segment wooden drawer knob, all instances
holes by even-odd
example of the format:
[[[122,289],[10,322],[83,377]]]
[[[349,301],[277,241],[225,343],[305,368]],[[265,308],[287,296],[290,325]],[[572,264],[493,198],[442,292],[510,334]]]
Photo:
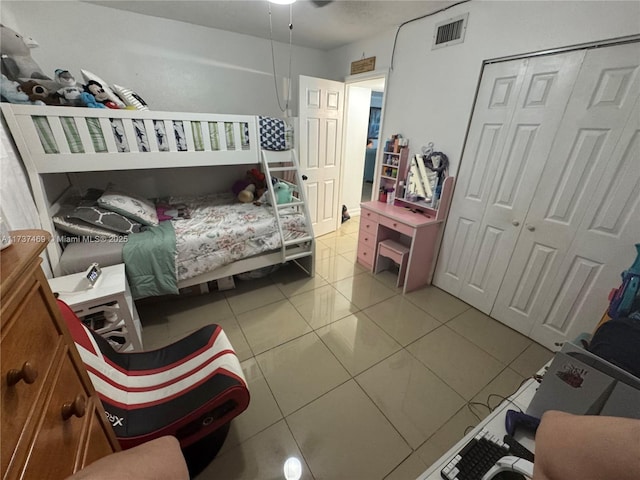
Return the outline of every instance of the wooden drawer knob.
[[[37,378],[38,372],[29,361],[25,362],[20,370],[16,369],[10,369],[7,373],[7,382],[8,386],[12,386],[16,384],[22,380],[27,384],[33,384]]]
[[[86,412],[86,397],[82,394],[78,394],[75,398],[73,402],[67,402],[63,404],[62,409],[62,416],[63,420],[68,420],[71,416],[75,416],[79,418],[83,417]]]

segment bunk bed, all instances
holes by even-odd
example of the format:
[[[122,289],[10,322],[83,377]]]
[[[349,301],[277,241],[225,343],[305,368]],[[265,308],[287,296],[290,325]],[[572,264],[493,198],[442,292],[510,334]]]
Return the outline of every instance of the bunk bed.
[[[273,219],[268,237],[253,242],[261,248],[242,248],[221,259],[204,262],[192,255],[189,266],[182,265],[179,252],[215,249],[215,245],[194,244],[193,231],[187,227],[188,222],[197,224],[197,220],[161,222],[165,225],[164,231],[173,230],[176,245],[175,266],[177,288],[183,288],[282,263],[293,261],[312,277],[314,270],[314,254],[315,246],[309,213],[294,150],[267,151],[260,146],[272,143],[266,132],[260,130],[260,117],[248,115],[229,115],[22,105],[2,103],[1,108],[25,167],[43,228],[53,233],[57,231],[53,219],[69,197],[79,192],[71,182],[55,199],[48,190],[45,178],[48,174],[116,170],[169,169],[212,166],[261,166],[270,186],[272,182],[271,172],[293,172],[286,182],[292,193],[291,199],[283,204],[277,200],[273,187],[267,190],[267,203],[260,206],[245,204],[226,205],[233,202],[234,196],[222,201],[220,192],[212,192],[211,198],[175,199],[201,205],[207,215],[212,216],[210,209],[220,205],[223,210],[221,221],[235,222],[240,229],[246,218],[258,215],[263,223]],[[47,247],[47,254],[55,276],[61,275],[65,244],[53,240]],[[234,232],[240,243],[248,245],[252,240],[241,232]],[[105,246],[97,242],[85,252],[97,252]],[[203,231],[202,236],[216,237],[211,232]],[[153,256],[155,247],[150,246],[147,255]],[[261,229],[252,225],[246,228],[252,231]],[[128,256],[139,256],[138,250]],[[166,224],[172,224],[175,228],[167,229]],[[141,238],[135,233],[128,238]],[[151,226],[144,234],[157,228]],[[202,224],[194,228],[203,230]]]

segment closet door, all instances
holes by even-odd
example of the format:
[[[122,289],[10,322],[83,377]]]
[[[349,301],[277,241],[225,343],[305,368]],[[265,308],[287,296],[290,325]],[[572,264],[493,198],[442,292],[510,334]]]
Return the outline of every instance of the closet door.
[[[459,295],[466,267],[469,263],[472,250],[484,212],[488,203],[489,193],[496,177],[493,173],[497,167],[497,163],[503,149],[509,124],[514,114],[518,98],[526,72],[527,60],[521,60],[487,65],[484,69],[476,101],[463,157],[457,176],[455,191],[445,230],[434,279],[434,284],[455,295]]]
[[[622,175],[630,176],[626,181],[637,180],[640,164],[633,134],[639,115],[637,104],[640,85],[638,45],[632,44],[588,51],[533,199],[491,315],[511,327],[527,335],[536,330],[535,339],[551,347],[554,342],[570,339],[582,330],[591,331],[606,307],[608,291],[619,283],[619,279],[609,277],[608,284],[602,269],[624,262],[617,272],[629,266],[634,256],[633,239],[623,240],[638,192],[610,182],[611,192],[598,188],[612,172],[622,182]],[[607,214],[606,225],[616,226],[615,230],[598,228],[590,229],[596,211],[614,200],[621,209]],[[602,245],[602,252],[597,248],[591,253],[591,246]],[[584,309],[586,304],[598,306],[592,310]],[[627,254],[617,255],[613,254],[625,249]],[[635,157],[628,155],[636,148]],[[628,197],[635,192],[636,198]]]
[[[507,131],[504,143],[496,153],[498,158],[483,168],[472,168],[471,179],[464,178],[464,186],[477,180],[478,176],[484,177],[489,184],[483,185],[489,192],[486,207],[480,215],[470,219],[464,208],[464,202],[458,201],[450,214],[443,247],[446,252],[452,247],[447,260],[443,263],[435,283],[487,314],[491,311],[516,244],[558,128],[584,56],[584,50],[569,53],[526,59],[527,67],[515,103],[515,111],[506,125]],[[451,270],[449,265],[457,257],[463,261],[460,279],[452,289],[439,280]],[[477,147],[465,154],[462,163],[474,164]],[[461,217],[468,220],[467,232],[460,228]],[[481,112],[491,105],[477,104]],[[456,196],[464,195],[456,190]]]
[[[542,344],[548,346],[560,340],[571,340],[584,331],[591,332],[608,306],[608,295],[611,289],[619,286],[621,272],[629,268],[637,255],[633,244],[640,242],[640,101],[636,90],[636,105],[609,161],[600,172],[601,180],[598,185],[590,194],[593,199],[559,267],[558,273],[549,286],[540,319],[535,322],[530,337]]]

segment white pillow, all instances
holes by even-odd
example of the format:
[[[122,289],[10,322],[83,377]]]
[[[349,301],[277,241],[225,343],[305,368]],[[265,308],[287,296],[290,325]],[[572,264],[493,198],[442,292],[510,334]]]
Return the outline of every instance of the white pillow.
[[[126,105],[120,99],[111,89],[106,82],[96,75],[86,70],[81,70],[81,73],[85,82],[85,83],[91,80],[95,81],[101,84],[103,89],[108,96],[110,100],[117,104],[121,108],[125,108]]]
[[[149,110],[149,109],[145,101],[135,92],[130,89],[114,84],[113,89],[115,92],[122,100],[127,106],[132,106],[139,110]]]

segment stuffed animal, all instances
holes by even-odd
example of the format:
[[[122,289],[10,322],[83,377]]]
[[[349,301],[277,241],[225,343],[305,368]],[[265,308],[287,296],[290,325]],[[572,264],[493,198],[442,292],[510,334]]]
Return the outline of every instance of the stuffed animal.
[[[236,181],[232,187],[232,191],[239,201],[243,203],[247,203],[252,202],[255,198],[260,198],[266,189],[265,185],[265,174],[254,168],[247,171],[245,179]]]
[[[279,181],[273,186],[277,204],[281,204],[290,203],[292,200],[292,192],[290,187],[286,182]]]
[[[71,73],[68,70],[58,69],[55,72],[55,79],[60,87],[57,92],[61,99],[61,104],[73,106],[84,106],[85,104],[81,97],[83,90],[79,84],[77,84],[75,79]],[[95,99],[93,99],[93,103],[95,103]]]
[[[266,190],[266,178],[264,174],[254,167],[247,172],[247,177],[252,184],[255,185],[256,189],[255,194],[257,198],[260,198]]]
[[[254,184],[248,184],[243,190],[238,193],[237,198],[240,202],[245,203],[249,203],[253,201],[255,197],[256,187]]]
[[[30,80],[20,84],[21,90],[28,95],[29,100],[33,102],[42,102],[47,105],[52,105],[57,106],[61,105],[59,96],[43,85],[37,80]]]
[[[105,107],[113,109],[121,109],[116,103],[112,101],[110,97],[103,87],[102,84],[97,81],[93,80],[89,80],[85,86],[84,84],[84,91],[90,94],[94,97],[96,101],[103,105]]]
[[[0,93],[3,100],[10,103],[23,104],[27,104],[46,105],[41,100],[31,101],[28,94],[23,91],[19,83],[8,79],[5,75],[2,75],[0,79]]]
[[[35,61],[31,58],[29,49],[22,36],[13,30],[1,24],[0,25],[0,41],[1,71],[9,80],[18,81],[31,78],[38,79],[45,79],[50,80],[42,71]]]

